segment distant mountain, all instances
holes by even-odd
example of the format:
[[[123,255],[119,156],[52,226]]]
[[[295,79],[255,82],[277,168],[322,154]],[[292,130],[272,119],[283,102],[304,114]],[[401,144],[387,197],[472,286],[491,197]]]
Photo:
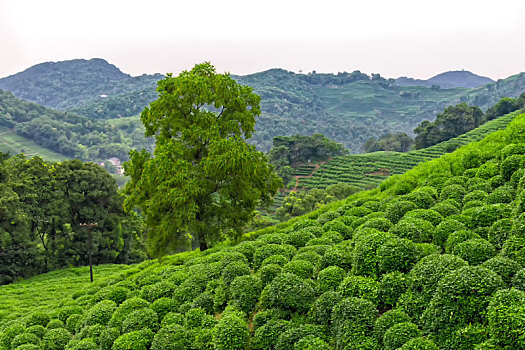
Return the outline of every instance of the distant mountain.
[[[439,74],[427,80],[423,80],[404,77],[395,79],[398,86],[420,86],[427,87],[438,86],[443,89],[447,89],[459,87],[468,88],[475,88],[495,82],[490,78],[477,75],[471,72],[462,70],[463,71],[450,71]]]
[[[48,62],[36,65],[16,74],[0,79],[0,89],[11,91],[18,98],[37,103],[44,106],[63,110],[76,107],[87,103],[98,102],[105,99],[139,90],[150,89],[162,75],[145,75],[137,77],[133,77],[120,71],[117,67],[100,58],[95,58],[88,60],[80,59],[58,62]]]

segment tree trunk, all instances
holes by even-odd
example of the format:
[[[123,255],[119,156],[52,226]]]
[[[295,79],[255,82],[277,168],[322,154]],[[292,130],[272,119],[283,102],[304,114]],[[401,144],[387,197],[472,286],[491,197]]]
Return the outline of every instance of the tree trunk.
[[[201,252],[207,250],[208,248],[204,235],[201,231],[198,236],[199,242],[199,247]]]

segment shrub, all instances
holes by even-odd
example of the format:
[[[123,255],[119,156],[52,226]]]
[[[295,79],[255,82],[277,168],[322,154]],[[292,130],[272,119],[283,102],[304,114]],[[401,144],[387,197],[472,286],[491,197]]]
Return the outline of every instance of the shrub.
[[[517,289],[524,291],[525,291],[525,269],[522,268],[516,273],[512,280],[512,286]]]
[[[25,344],[16,348],[15,350],[38,350],[40,349],[37,345],[31,344]]]
[[[488,233],[488,238],[489,242],[495,246],[496,248],[501,249],[504,243],[510,235],[513,224],[512,220],[508,218],[504,218],[494,222],[491,226]]]
[[[304,337],[295,344],[293,350],[328,350],[332,349],[325,341],[320,338],[313,335],[309,335],[309,336]]]
[[[286,257],[282,255],[273,255],[263,260],[261,267],[261,268],[269,264],[276,264],[282,267],[283,266],[288,263],[289,259]]]
[[[232,282],[230,290],[231,292],[231,299],[234,305],[238,307],[241,311],[247,312],[251,311],[256,305],[260,294],[262,289],[262,284],[259,278],[252,276],[239,276]]]
[[[261,327],[267,323],[272,320],[276,320],[282,318],[284,318],[289,314],[284,311],[277,309],[270,309],[268,310],[262,311],[255,314],[253,318],[253,329],[254,331]]]
[[[339,233],[335,231],[328,231],[321,236],[320,239],[326,239],[330,240],[332,244],[338,244],[344,241],[344,237]]]
[[[33,325],[35,326],[28,327],[26,330],[27,333],[31,333],[35,335],[39,338],[42,339],[45,334],[47,331],[43,326],[39,325]]]
[[[250,274],[250,269],[248,265],[246,263],[238,261],[234,261],[226,266],[223,270],[222,273],[222,279],[228,286],[236,277]]]
[[[477,172],[476,171],[476,176],[483,179],[489,179],[499,174],[500,172],[499,165],[497,161],[498,160],[489,160],[480,166]]]
[[[359,227],[359,228],[363,229],[366,228],[370,228],[385,232],[389,231],[392,226],[392,222],[389,220],[385,218],[381,217],[376,217],[378,218],[372,218],[368,220]]]
[[[153,332],[149,329],[143,329],[141,330],[132,332],[124,334],[118,337],[115,341],[112,347],[112,350],[148,350],[152,342],[154,336]]]
[[[321,226],[328,222],[329,222],[339,217],[341,215],[335,211],[331,211],[321,214],[317,219],[317,220]]]
[[[398,223],[403,217],[406,213],[412,210],[416,209],[416,205],[412,202],[406,201],[399,201],[392,203],[388,204],[385,211],[385,217],[389,220],[394,224]]]
[[[448,336],[443,346],[448,349],[474,349],[476,345],[482,343],[487,340],[488,336],[487,331],[483,325],[477,324],[469,324],[469,325],[456,331]]]
[[[250,264],[253,260],[253,257],[256,249],[259,245],[259,243],[254,241],[243,241],[231,248],[233,253],[234,252],[242,253]]]
[[[318,266],[321,261],[322,257],[320,255],[313,251],[308,251],[306,252],[298,253],[293,257],[292,261],[297,260],[302,260],[310,262],[315,266]]]
[[[504,283],[499,275],[492,271],[479,266],[466,266],[445,275],[439,282],[438,287],[429,306],[424,313],[422,317],[422,321],[426,329],[432,332],[438,332],[442,335],[450,334],[451,331],[467,326],[470,323],[483,323],[486,308],[492,295],[498,290],[504,287]]]
[[[308,241],[315,238],[316,236],[306,230],[300,230],[291,233],[286,236],[285,242],[297,248],[304,247]]]
[[[356,297],[368,300],[377,306],[378,300],[379,284],[380,283],[369,277],[359,276],[350,275],[345,278],[340,285],[338,291],[345,297]]]
[[[488,180],[488,182],[492,189],[502,186],[505,182],[505,180],[501,175],[497,175]]]
[[[260,247],[255,251],[254,256],[254,266],[256,269],[260,267],[261,263],[267,258],[273,255],[282,255],[289,259],[291,259],[297,252],[295,247],[291,245],[284,244],[280,245],[276,244],[268,244]]]
[[[363,217],[373,212],[371,209],[364,207],[354,207],[352,208],[351,208],[346,211],[344,216],[348,216]]]
[[[93,325],[97,324],[106,325],[109,321],[117,308],[117,306],[115,302],[108,300],[103,300],[92,307],[87,311],[85,319],[85,325]]]
[[[315,238],[308,241],[306,245],[307,247],[309,246],[328,245],[333,245],[334,243],[332,240],[332,239],[325,237],[318,237],[320,238]]]
[[[502,255],[514,260],[520,264],[520,265],[525,266],[525,237],[519,237],[512,235],[507,240],[502,247],[501,253]]]
[[[34,334],[30,333],[21,333],[23,334],[16,335],[11,342],[11,349],[15,349],[20,346],[26,344],[31,344],[38,345],[40,342],[40,338]]]
[[[417,260],[417,254],[415,245],[411,240],[395,237],[387,240],[381,245],[377,251],[377,256],[379,271],[386,273],[395,271],[406,272],[410,270]]]
[[[452,215],[459,214],[460,211],[458,207],[450,202],[454,202],[451,200],[448,201],[446,201],[438,203],[431,208],[433,210],[437,212],[446,218]]]
[[[44,350],[62,350],[70,340],[71,340],[72,336],[70,332],[63,328],[53,329],[48,331],[44,336],[42,341]]]
[[[109,325],[111,327],[115,327],[120,329],[124,320],[131,312],[145,308],[147,308],[151,305],[146,300],[139,298],[135,297],[126,300],[117,308],[110,320]]]
[[[281,244],[285,242],[286,237],[284,234],[280,233],[275,233],[271,234],[267,234],[263,235],[258,238],[257,237],[257,242],[260,242],[264,245],[265,244]]]
[[[79,341],[77,339],[71,340],[73,341],[77,340],[77,342],[74,346],[70,347],[68,343],[68,345],[67,349],[76,350],[100,350],[99,346],[95,343],[93,339],[89,338],[86,338]]]
[[[422,337],[419,337],[411,339],[407,342],[401,347],[400,346],[399,350],[439,350],[439,347],[432,341],[428,339]]]
[[[293,260],[285,265],[283,268],[283,272],[287,272],[292,273],[304,279],[309,279],[313,277],[315,270],[314,265],[310,262],[302,260]]]
[[[103,350],[111,350],[112,346],[115,341],[120,335],[120,333],[118,329],[109,327],[110,328],[105,328],[101,333],[99,337],[98,342],[100,345],[100,349]]]
[[[168,326],[173,324],[184,325],[185,321],[184,315],[181,314],[176,312],[171,312],[167,314],[166,314],[161,323],[161,328],[164,328]]]
[[[98,302],[104,300],[111,300],[118,304],[122,303],[127,297],[128,292],[129,292],[128,288],[123,287],[119,286],[111,286],[103,289],[98,292],[94,294],[94,302]]]
[[[265,265],[259,269],[259,277],[261,281],[263,287],[267,285],[278,275],[282,272],[282,267],[276,264],[267,264],[269,265]]]
[[[352,229],[345,224],[343,219],[336,219],[336,220],[328,222],[327,223],[323,225],[323,230],[326,232],[330,231],[334,231],[339,233],[346,239],[351,239]]]
[[[439,213],[438,212],[431,209],[416,209],[410,211],[406,213],[403,219],[421,219],[425,220],[429,222],[434,226],[438,225],[443,219],[443,216]]]
[[[357,336],[368,336],[372,334],[375,319],[377,315],[377,311],[374,306],[370,301],[358,298],[352,297],[344,299],[335,306],[332,313],[333,331],[336,341],[336,349],[343,349],[350,339],[354,338]]]
[[[66,322],[66,329],[70,331],[71,333],[75,333],[79,330],[82,325],[84,321],[84,317],[82,315],[76,314],[72,314],[74,315],[69,316]]]
[[[127,333],[144,329],[150,329],[155,332],[158,327],[158,315],[152,310],[148,308],[137,310],[130,313],[124,320],[122,324],[122,333]]]
[[[177,304],[174,299],[164,297],[156,300],[152,303],[151,308],[158,316],[159,320],[162,320],[163,317],[170,312],[175,311]]]
[[[36,312],[32,314],[31,314],[26,321],[26,327],[30,327],[36,325],[47,326],[50,320],[50,315],[49,317],[48,313],[42,312]]]
[[[501,175],[505,181],[509,181],[510,180],[513,173],[520,168],[524,161],[523,155],[511,155],[503,160],[501,163]]]
[[[518,349],[523,348],[525,336],[525,320],[523,316],[525,313],[525,292],[518,290],[511,289],[497,291],[490,302],[488,310],[488,328],[491,336],[501,348]]]
[[[378,249],[388,240],[394,237],[393,234],[376,231],[366,235],[355,237],[355,245],[353,253],[353,262],[352,266],[354,273],[359,275],[378,276],[379,272],[379,259],[377,253]]]
[[[502,280],[508,285],[510,285],[512,280],[515,275],[522,267],[522,266],[513,260],[502,256],[496,256],[484,262],[481,266],[495,272],[502,277]]]
[[[434,231],[434,227],[429,221],[418,218],[404,218],[398,222],[389,232],[401,238],[406,238],[411,240],[415,242],[430,242],[432,238],[432,232]]]
[[[510,207],[508,205],[499,203],[500,204],[491,204],[485,205],[478,207],[470,208],[463,211],[463,214],[471,217],[471,224],[473,228],[481,227],[490,226],[496,221],[505,217],[509,217],[511,213]]]
[[[475,190],[468,193],[464,196],[464,203],[475,200],[478,201],[484,201],[488,195],[487,192],[479,190]]]
[[[185,327],[188,329],[196,328],[200,328],[202,325],[203,320],[206,314],[205,310],[201,308],[195,308],[188,310],[185,315]]]
[[[48,329],[65,328],[65,326],[63,322],[58,319],[51,319],[47,325],[46,328]]]
[[[84,310],[83,308],[77,305],[70,305],[72,306],[67,306],[62,308],[58,311],[57,315],[60,320],[65,323],[67,321],[68,317],[74,314],[78,314],[82,315]]]
[[[380,304],[383,307],[392,307],[396,305],[397,301],[402,294],[407,290],[407,278],[405,274],[398,272],[391,272],[383,275],[381,279],[378,292]]]
[[[467,263],[459,257],[447,254],[443,254],[441,255],[432,255],[422,258],[412,269],[409,274],[408,285],[411,290],[422,294],[429,297],[434,293],[441,278],[450,272],[454,271],[467,265]]]
[[[452,253],[455,247],[459,244],[468,240],[473,239],[480,239],[481,237],[471,231],[465,230],[460,230],[452,233],[451,233],[447,239],[445,246],[445,252],[448,253]]]
[[[309,227],[320,227],[320,225],[318,221],[310,219],[302,219],[302,220],[295,222],[292,227],[293,231],[297,231],[304,228]]]
[[[335,245],[337,246],[332,246],[327,249],[325,253],[322,257],[319,267],[324,268],[331,266],[337,266],[342,268],[347,269],[351,268],[352,262],[352,251],[349,247],[341,245]]]
[[[323,335],[322,329],[320,326],[308,324],[302,324],[289,327],[280,335],[276,344],[275,347],[276,350],[294,350],[294,346],[298,341],[307,336],[322,337]]]
[[[284,333],[289,326],[289,322],[282,320],[270,320],[265,324],[257,329],[254,334],[253,343],[254,349],[269,350],[273,349],[278,340],[279,336]]]
[[[505,203],[511,203],[514,199],[516,193],[515,189],[510,186],[506,185],[508,186],[502,186],[495,189],[491,194],[487,196],[486,201],[486,202],[490,204]]]
[[[465,196],[466,192],[465,188],[463,186],[456,184],[452,184],[454,185],[449,185],[444,187],[441,191],[440,196],[440,200],[443,201],[448,199],[452,199],[462,204],[463,198]]]
[[[332,312],[334,308],[337,304],[343,300],[343,296],[337,292],[330,291],[324,293],[317,299],[313,308],[314,319],[317,323],[321,325],[328,326],[331,324],[332,316]]]
[[[414,323],[408,322],[404,322],[402,323],[398,323],[394,325],[385,332],[383,339],[383,343],[386,350],[394,350],[399,348],[403,345],[409,340],[414,338],[421,337],[422,333]]]
[[[473,201],[464,202],[463,208],[463,212],[468,209],[482,207],[486,203],[480,200],[471,200]]]
[[[325,269],[321,270],[318,275],[317,282],[318,280],[318,290],[322,293],[330,291],[335,291],[343,280],[346,274],[346,272],[341,267],[337,266],[330,266]]]
[[[469,179],[467,183],[467,187],[470,192],[477,191],[482,191],[488,194],[489,193],[491,192],[493,188],[491,184],[491,180],[492,178],[488,180],[486,180],[479,178],[478,178],[473,177]]]
[[[235,314],[228,314],[224,316],[212,330],[213,340],[214,346],[216,350],[233,350],[237,349],[241,350],[246,348],[249,334],[248,327],[245,321],[240,317]]]
[[[309,309],[315,297],[315,292],[311,285],[296,275],[289,273],[284,273],[277,276],[269,285],[268,296],[270,307],[274,307],[281,308],[285,310],[303,312]]]
[[[483,239],[469,239],[468,241],[462,242],[455,246],[453,250],[453,254],[458,256],[472,265],[477,265],[495,256],[496,252],[494,247],[487,241]]]
[[[435,204],[435,200],[437,197],[437,191],[431,187],[422,187],[418,189],[405,196],[405,199],[414,203],[418,208],[423,209],[427,209],[431,207]]]
[[[384,335],[388,329],[397,324],[408,322],[410,322],[410,317],[404,312],[398,309],[394,309],[386,312],[379,317],[375,322],[374,328],[374,332],[375,336],[380,344],[382,344]]]

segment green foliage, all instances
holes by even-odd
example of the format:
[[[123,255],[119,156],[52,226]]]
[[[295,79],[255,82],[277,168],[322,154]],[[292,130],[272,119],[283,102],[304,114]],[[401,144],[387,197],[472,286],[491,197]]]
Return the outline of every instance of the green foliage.
[[[281,308],[285,310],[303,312],[309,309],[315,297],[315,292],[311,285],[299,277],[291,273],[284,273],[274,278],[272,282],[269,285],[268,295],[269,299],[270,307],[274,307]]]
[[[366,153],[370,152],[383,151],[408,152],[411,146],[415,141],[406,134],[407,133],[401,132],[396,133],[388,133],[382,136],[378,139],[372,138],[368,139],[364,146],[364,149]]]
[[[182,350],[189,349],[190,343],[190,338],[188,333],[186,329],[181,326],[176,324],[172,324],[161,328],[158,333],[154,337],[151,346],[151,350],[159,350],[178,349]]]
[[[109,300],[105,300],[98,303],[89,309],[84,319],[85,325],[89,325],[88,326],[97,324],[104,325],[108,324],[114,313],[117,308],[115,302]]]
[[[337,304],[343,300],[343,296],[337,292],[330,291],[324,293],[317,299],[313,308],[314,319],[318,324],[326,326],[330,325],[332,321],[332,312],[334,308]]]
[[[314,266],[311,262],[303,260],[294,260],[283,266],[283,272],[286,272],[294,274],[304,279],[309,279],[313,277],[315,270]]]
[[[260,279],[256,277],[252,276],[240,276],[235,278],[230,287],[231,293],[231,299],[234,305],[240,310],[247,312],[251,311],[257,303],[260,294],[262,289],[262,284]]]
[[[150,346],[154,337],[153,332],[149,329],[143,329],[141,330],[135,331],[121,335],[115,341],[112,347],[112,350],[147,350]]]
[[[122,324],[122,333],[127,333],[144,329],[150,329],[155,332],[157,330],[159,321],[158,320],[158,316],[156,312],[148,308],[143,308],[145,309],[136,310],[130,313],[124,320]]]
[[[432,341],[428,339],[422,337],[418,337],[416,338],[412,338],[401,347],[398,349],[403,350],[437,350],[439,349],[437,345]]]
[[[495,293],[490,303],[487,316],[489,333],[496,343],[503,348],[507,347],[516,349],[523,348],[525,339],[525,322],[523,318],[523,314],[525,310],[525,292],[518,290],[511,289],[509,290],[501,290]]]
[[[522,268],[517,272],[512,280],[512,287],[513,287],[520,290],[525,291],[525,269]]]
[[[213,340],[215,349],[220,350],[224,350],[245,349],[249,334],[246,322],[241,318],[234,314],[228,314],[223,317],[213,329]]]
[[[380,281],[379,289],[378,291],[380,304],[384,307],[394,307],[396,304],[399,298],[407,289],[407,278],[405,274],[398,272],[392,272],[383,275]]]
[[[453,249],[453,254],[458,256],[469,263],[471,265],[478,265],[491,258],[496,254],[495,248],[487,241],[483,239],[470,239],[456,245]]]
[[[236,277],[250,274],[250,270],[249,266],[245,263],[240,261],[236,261],[229,264],[223,269],[222,273],[222,277],[224,282],[229,285]]]
[[[394,309],[386,312],[379,317],[375,322],[374,329],[374,333],[380,344],[384,343],[383,342],[384,336],[387,331],[393,326],[397,324],[406,323],[410,322],[410,319],[408,315],[402,311],[398,309]]]
[[[16,336],[15,336],[11,342],[11,349],[15,349],[22,345],[27,344],[39,345],[40,341],[39,337],[34,334],[30,333],[23,333]]]
[[[44,336],[42,340],[43,348],[46,350],[60,350],[64,349],[65,345],[71,340],[72,336],[70,332],[63,328],[59,328],[55,329],[50,329]]]
[[[408,201],[398,201],[387,205],[385,212],[385,217],[391,221],[392,223],[397,224],[403,217],[406,213],[412,210],[416,209],[416,205],[412,202]]]
[[[394,237],[392,234],[376,231],[369,234],[360,236],[355,239],[355,245],[354,249],[352,269],[354,273],[360,275],[375,276],[379,275],[380,271],[379,265],[380,261],[379,257],[377,253],[381,246],[390,239]]]
[[[411,339],[419,337],[423,334],[416,325],[410,322],[404,322],[402,323],[396,323],[386,331],[383,338],[383,342],[385,349],[392,350],[398,349]]]
[[[502,279],[506,284],[510,286],[512,280],[516,273],[522,269],[522,266],[513,260],[505,257],[500,256],[496,256],[484,262],[481,266],[488,269],[493,271],[500,275]]]
[[[333,329],[336,341],[336,349],[343,349],[348,342],[353,339],[360,336],[367,336],[371,335],[377,314],[377,311],[372,303],[369,301],[354,297],[343,299],[343,300],[334,307],[332,315]]]
[[[377,251],[378,269],[383,273],[398,271],[401,272],[408,272],[417,261],[417,253],[415,244],[410,239],[399,238],[391,238],[387,240],[381,245]]]
[[[330,350],[331,348],[324,340],[320,338],[313,335],[309,335],[304,337],[295,344],[293,350]]]
[[[200,242],[202,250],[206,250],[208,241],[218,239],[223,235],[237,237],[241,234],[243,226],[253,217],[255,206],[262,202],[268,203],[282,183],[263,154],[243,141],[250,138],[254,131],[255,117],[260,114],[260,97],[252,93],[252,88],[238,84],[228,74],[216,74],[214,67],[207,62],[194,67],[191,71],[184,71],[177,77],[169,75],[158,83],[159,98],[142,112],[141,119],[145,126],[147,137],[156,137],[155,158],[144,150],[131,152],[130,162],[125,165],[126,172],[130,175],[130,180],[126,186],[126,191],[130,196],[126,199],[127,207],[138,206],[145,215],[149,230],[149,242],[151,250],[158,255],[189,244],[188,232]]]
[[[319,272],[317,279],[318,290],[322,293],[330,291],[335,291],[341,283],[345,277],[346,273],[344,269],[338,266],[329,266]]]

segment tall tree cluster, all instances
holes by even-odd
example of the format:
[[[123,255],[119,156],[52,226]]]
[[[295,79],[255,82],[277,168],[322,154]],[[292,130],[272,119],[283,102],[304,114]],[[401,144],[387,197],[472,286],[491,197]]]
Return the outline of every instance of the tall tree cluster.
[[[113,178],[101,167],[93,163],[84,163],[78,160],[70,160],[59,163],[48,163],[37,157],[30,158],[20,155],[10,158],[3,154],[0,163],[0,284],[9,283],[20,277],[24,277],[66,266],[79,266],[87,264],[87,255],[92,248],[94,263],[124,263],[141,260],[146,257],[141,240],[140,220],[135,214],[125,214],[122,209],[123,199]],[[92,247],[89,246],[88,229],[80,224],[97,223],[96,227],[92,229]]]

